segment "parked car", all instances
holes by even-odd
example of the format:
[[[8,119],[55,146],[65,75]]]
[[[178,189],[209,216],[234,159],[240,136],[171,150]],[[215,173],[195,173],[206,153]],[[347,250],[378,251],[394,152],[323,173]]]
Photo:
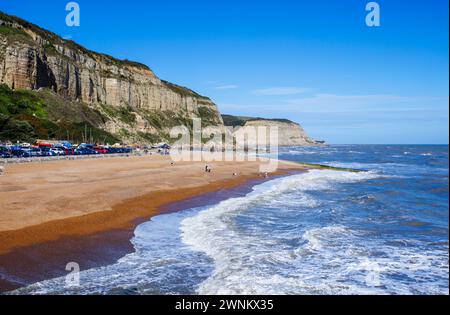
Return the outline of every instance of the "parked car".
[[[9,152],[3,151],[1,152],[0,153],[0,158],[6,159],[11,158],[12,158],[12,156]]]
[[[74,150],[74,154],[79,155],[93,155],[98,154],[96,150],[86,147],[78,147],[78,148]]]
[[[51,154],[54,156],[63,156],[65,155],[65,151],[61,148],[57,147],[53,147],[55,148],[50,149]]]
[[[115,147],[113,147],[109,149],[109,152],[112,153],[124,153],[123,150],[123,148]]]
[[[33,147],[30,149],[23,149],[28,151],[30,157],[37,157],[44,156],[45,152],[44,154],[40,148]]]
[[[112,154],[119,153],[118,150],[118,148],[110,147],[106,149],[107,151],[107,153]]]
[[[103,147],[97,147],[99,146],[92,148],[99,154],[107,154],[108,152],[108,150]]]
[[[11,158],[12,156],[12,154],[11,154],[9,149],[6,147],[0,147],[0,158]]]
[[[25,157],[30,157],[29,150],[22,149],[21,147],[12,147],[11,149],[11,153],[13,156],[14,157],[22,158]]]
[[[40,148],[41,154],[41,156],[54,156],[54,153],[52,152],[50,147],[45,147],[45,146]]]
[[[91,144],[87,144],[83,143],[79,145],[75,151],[77,151],[79,155],[80,154],[85,154],[89,155],[100,154],[94,149],[95,145]]]

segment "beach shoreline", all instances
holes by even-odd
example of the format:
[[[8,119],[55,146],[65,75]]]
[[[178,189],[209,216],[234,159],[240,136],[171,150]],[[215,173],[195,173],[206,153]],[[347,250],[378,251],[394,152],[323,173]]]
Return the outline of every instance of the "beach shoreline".
[[[191,201],[197,198],[199,203],[221,199],[210,194],[233,189],[240,191],[247,191],[257,182],[294,171],[305,171],[304,167],[290,163],[280,162],[280,169],[269,178],[261,177],[258,172],[259,164],[255,162],[243,162],[235,163],[219,162],[209,163],[213,170],[211,174],[202,173],[203,162],[182,162],[172,165],[168,157],[156,156],[147,157],[113,158],[107,161],[60,161],[47,163],[45,168],[25,164],[12,166],[1,180],[0,195],[3,210],[0,216],[0,265],[2,269],[0,277],[0,292],[8,291],[31,283],[66,274],[65,265],[72,261],[81,262],[82,267],[90,268],[111,263],[133,250],[130,242],[135,226],[160,214],[192,207]],[[69,178],[80,176],[79,172],[86,175],[91,168],[96,170],[75,186],[70,179],[61,183],[58,177],[73,173]],[[98,201],[95,207],[85,207],[83,201],[86,197]],[[29,171],[39,172],[33,180],[29,181],[22,175]],[[67,200],[70,207],[64,207],[64,203],[59,203],[62,194]],[[145,168],[147,176],[137,176],[140,167]],[[53,206],[53,213],[48,214],[45,208],[49,204]],[[16,218],[16,229],[7,229]],[[103,198],[106,191],[108,196],[119,194],[116,198]],[[50,170],[48,178],[38,176],[47,173],[45,169]],[[99,182],[94,180],[100,173],[103,179]],[[14,198],[13,194],[22,194],[22,199]],[[34,201],[31,212],[28,207],[30,201]],[[135,180],[129,181],[130,171],[132,176],[136,175]],[[23,221],[39,223],[25,225]],[[233,175],[233,170],[238,170],[238,176]],[[84,213],[80,214],[80,207],[84,207]],[[81,192],[78,199],[76,187]],[[123,172],[121,176],[116,176],[118,172]],[[45,220],[49,216],[56,219]]]

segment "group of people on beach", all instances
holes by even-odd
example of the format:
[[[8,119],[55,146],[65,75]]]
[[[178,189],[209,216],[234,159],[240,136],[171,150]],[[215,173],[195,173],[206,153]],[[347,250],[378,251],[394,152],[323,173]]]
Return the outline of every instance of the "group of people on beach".
[[[209,165],[205,165],[205,167],[204,171],[207,173],[211,173],[212,169]],[[269,176],[268,172],[264,172],[266,173],[260,173],[259,176],[261,177],[268,178]],[[233,175],[234,176],[238,176],[238,173],[234,172]],[[174,164],[172,161],[171,165],[174,166]]]
[[[210,173],[211,173],[212,169],[209,165],[205,165],[205,172]],[[237,172],[233,172],[233,176],[238,176],[238,173]]]

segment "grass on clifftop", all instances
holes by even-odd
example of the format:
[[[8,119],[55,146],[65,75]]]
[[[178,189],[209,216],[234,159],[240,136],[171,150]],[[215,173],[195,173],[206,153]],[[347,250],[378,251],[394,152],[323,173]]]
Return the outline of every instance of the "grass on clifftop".
[[[244,126],[247,122],[260,120],[263,121],[268,121],[284,123],[291,123],[295,124],[296,123],[292,121],[287,119],[277,119],[279,118],[272,119],[256,117],[236,116],[231,115],[227,115],[223,114],[222,117],[225,126],[229,126],[234,127]]]
[[[9,44],[16,42],[23,42],[31,44],[33,40],[30,35],[25,32],[25,31],[7,26],[3,25],[0,25],[0,36],[5,36]]]
[[[24,31],[14,28],[2,25],[0,25],[0,34],[8,36],[17,35],[22,35],[29,36]]]
[[[201,95],[194,91],[186,87],[180,86],[176,84],[164,80],[160,80],[166,87],[170,89],[174,92],[182,96],[190,96],[195,97],[200,99],[200,102],[206,102],[210,102],[210,100],[208,97]]]

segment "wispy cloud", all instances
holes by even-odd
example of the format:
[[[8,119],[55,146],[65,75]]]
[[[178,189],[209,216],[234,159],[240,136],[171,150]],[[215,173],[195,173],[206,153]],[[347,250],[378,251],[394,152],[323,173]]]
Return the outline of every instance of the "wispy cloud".
[[[288,116],[296,114],[316,114],[325,115],[329,114],[354,115],[355,118],[359,115],[368,115],[386,113],[402,113],[406,115],[413,112],[417,113],[421,112],[428,113],[438,112],[448,116],[448,112],[449,96],[405,96],[382,94],[341,95],[335,94],[316,94],[308,97],[286,100],[275,103],[268,103],[264,104],[256,103],[249,103],[243,104],[229,103],[221,104],[221,107],[230,112],[237,112],[242,113],[243,110],[248,111],[246,114],[252,115],[252,112],[263,113],[275,113]]]
[[[326,112],[330,113],[337,112],[362,112],[385,111],[405,111],[429,109],[433,107],[448,103],[448,97],[424,97],[404,96],[380,94],[356,95],[319,94],[309,97],[297,99],[286,100],[287,108],[294,109],[304,112]]]
[[[226,85],[221,85],[214,87],[214,89],[219,90],[223,90],[234,89],[238,88],[238,85],[230,84]]]
[[[253,90],[252,93],[258,95],[275,95],[273,96],[280,95],[290,95],[301,94],[309,91],[312,89],[301,87],[271,87],[273,88],[269,88]]]

